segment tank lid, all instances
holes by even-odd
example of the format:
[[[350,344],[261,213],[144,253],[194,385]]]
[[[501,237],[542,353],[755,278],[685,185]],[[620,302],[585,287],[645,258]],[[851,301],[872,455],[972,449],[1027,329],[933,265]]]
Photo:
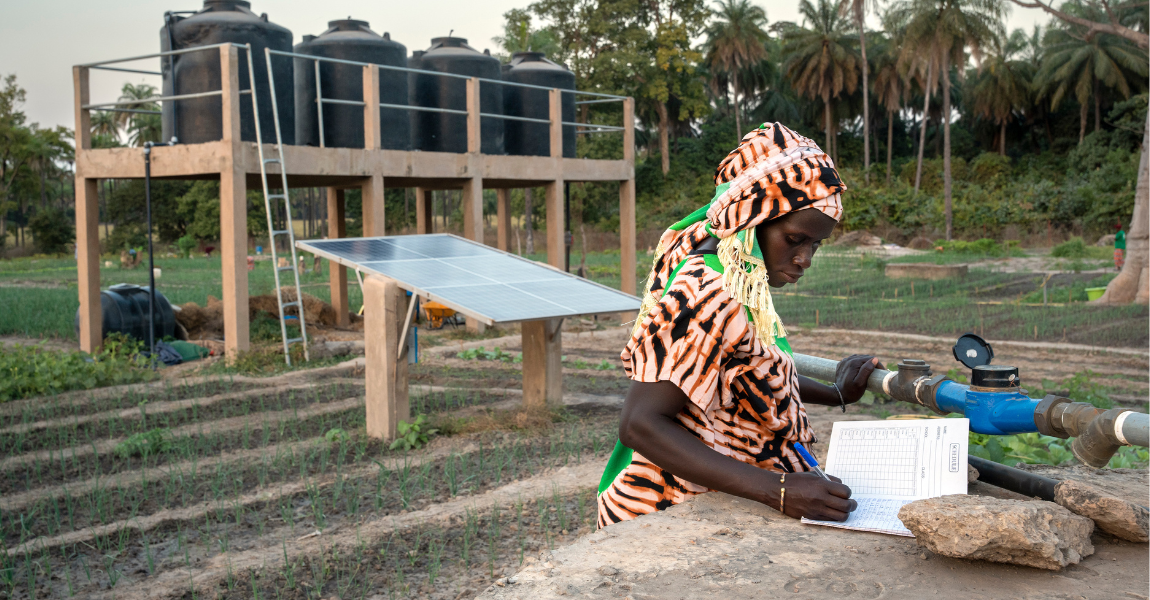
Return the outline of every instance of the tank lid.
[[[242,10],[247,9],[247,12],[250,12],[251,3],[245,0],[204,0],[204,8],[214,10]]]
[[[464,48],[478,53],[478,50],[468,45],[466,38],[452,37],[439,37],[431,39],[431,45],[428,49],[427,52],[440,48]]]
[[[328,31],[355,31],[364,30],[371,31],[368,21],[352,19],[350,16],[346,19],[328,21]]]
[[[522,67],[526,67],[534,69],[554,69],[566,71],[568,70],[564,65],[557,63],[546,58],[546,54],[542,52],[526,51],[513,53],[510,61],[505,67],[510,70]]]
[[[302,42],[305,43],[310,42],[315,39],[316,39],[317,36],[308,34],[306,34],[302,36]]]

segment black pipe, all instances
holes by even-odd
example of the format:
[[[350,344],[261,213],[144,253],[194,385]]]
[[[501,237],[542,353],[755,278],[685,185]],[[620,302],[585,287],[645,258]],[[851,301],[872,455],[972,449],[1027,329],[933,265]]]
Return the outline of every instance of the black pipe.
[[[1061,481],[1052,479],[980,458],[968,455],[968,461],[979,473],[979,481],[1005,489],[1030,497],[1036,497],[1048,501],[1054,501],[1056,487]]]

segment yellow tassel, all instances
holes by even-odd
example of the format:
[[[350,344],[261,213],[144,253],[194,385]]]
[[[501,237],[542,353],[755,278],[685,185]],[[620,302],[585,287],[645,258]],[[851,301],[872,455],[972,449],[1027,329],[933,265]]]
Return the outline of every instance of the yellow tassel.
[[[743,242],[733,235],[721,240],[717,252],[719,258],[724,267],[723,287],[733,299],[747,308],[751,315],[758,337],[767,346],[775,345],[777,337],[785,337],[786,333],[780,318],[775,310],[769,288],[767,272],[765,264],[750,254],[753,247],[753,232],[747,235],[746,249]],[[751,267],[750,271],[746,270],[749,262]]]

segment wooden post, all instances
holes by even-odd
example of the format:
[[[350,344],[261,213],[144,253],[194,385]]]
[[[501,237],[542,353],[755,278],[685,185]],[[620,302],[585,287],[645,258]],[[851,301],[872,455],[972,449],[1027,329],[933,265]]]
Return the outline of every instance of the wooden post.
[[[562,344],[561,319],[542,320],[522,322],[522,374],[524,407],[538,407],[561,404],[563,395],[562,366],[561,362]]]
[[[249,349],[249,311],[247,259],[247,227],[246,174],[241,151],[239,69],[237,47],[229,45],[220,47],[222,82],[222,132],[226,150],[220,175],[221,251],[225,352],[229,360],[233,360],[237,353]]]
[[[484,244],[483,199],[482,177],[476,176],[464,181],[462,193],[463,228],[463,237]]]
[[[634,100],[628,96],[623,103],[623,157],[629,166],[629,179],[620,182],[620,221],[622,292],[637,295],[635,275],[637,267],[636,259],[637,253],[634,166],[635,145],[634,140]]]
[[[497,248],[502,251],[509,252],[509,240],[511,229],[511,221],[509,201],[509,190],[505,188],[499,188],[497,192]]]
[[[553,169],[558,179],[545,184],[546,202],[547,244],[548,264],[562,270],[566,270],[566,231],[564,197],[564,182],[562,178],[562,127],[560,91],[553,89],[549,91],[550,155],[555,163]]]
[[[410,412],[406,358],[400,360],[398,344],[406,315],[407,294],[392,279],[371,275],[364,280],[365,326],[366,429],[368,436],[388,440],[395,439],[399,420],[410,420]]]
[[[364,149],[381,149],[380,93],[380,85],[379,68],[375,65],[368,65],[363,67],[363,99],[365,103],[364,108]]]
[[[433,215],[433,206],[432,191],[422,188],[416,187],[416,195],[417,234],[429,234],[434,232]]]
[[[75,206],[79,307],[79,326],[80,350],[91,353],[97,353],[102,345],[102,311],[100,295],[100,287],[98,223],[99,208],[97,191],[98,179],[86,179],[80,171],[78,161],[74,184],[76,199]],[[77,155],[91,148],[90,111],[81,107],[90,102],[89,69],[82,67],[73,67],[75,126],[75,146]],[[0,232],[1,237],[7,232]]]
[[[471,77],[466,82],[467,137],[467,152],[471,154],[479,154],[481,150],[481,121],[480,82],[477,78]]]
[[[385,236],[385,213],[384,180],[383,175],[377,173],[363,180],[361,187],[363,226],[362,236],[366,237]]]
[[[337,314],[337,326],[346,327],[350,326],[348,290],[347,268],[334,262],[329,263],[329,274],[331,303]],[[345,191],[330,186],[327,191],[328,225],[328,239],[338,239],[346,237],[346,228]]]

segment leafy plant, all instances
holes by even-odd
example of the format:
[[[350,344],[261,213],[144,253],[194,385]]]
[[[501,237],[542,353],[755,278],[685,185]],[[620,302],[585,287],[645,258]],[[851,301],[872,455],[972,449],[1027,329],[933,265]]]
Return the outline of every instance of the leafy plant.
[[[198,243],[195,237],[191,234],[187,234],[177,240],[177,246],[180,252],[180,256],[184,258],[190,258]]]
[[[141,363],[137,356],[140,346],[139,342],[123,336],[110,335],[102,352],[94,357],[82,352],[50,351],[38,346],[10,345],[0,347],[0,402],[15,399],[60,393],[65,391],[134,383],[154,378],[155,374]]]
[[[390,445],[390,449],[394,449],[401,448],[406,450],[416,449],[428,443],[430,436],[438,433],[438,429],[433,428],[427,429],[426,415],[421,414],[416,417],[415,422],[410,423],[400,420],[397,426],[397,439]]]
[[[135,456],[147,457],[165,452],[171,448],[170,433],[167,428],[157,428],[144,432],[140,432],[132,435],[115,446],[114,453],[118,456],[125,459]]]
[[[969,455],[975,456],[1010,466],[1014,466],[1020,463],[1033,464],[1063,465],[1076,463],[1071,448],[1072,440],[1056,438],[1035,433],[1029,433],[1004,436],[992,436],[971,432],[969,436]],[[1150,460],[1150,453],[1144,448],[1122,447],[1107,465],[1111,468],[1145,468]]]
[[[479,347],[462,351],[457,354],[457,358],[465,360],[488,360],[512,363],[522,363],[522,354],[518,353],[514,354],[506,353],[499,347],[495,347],[490,351],[483,347]]]
[[[324,435],[324,439],[329,443],[333,444],[350,441],[351,437],[350,434],[341,428],[331,428]]]

